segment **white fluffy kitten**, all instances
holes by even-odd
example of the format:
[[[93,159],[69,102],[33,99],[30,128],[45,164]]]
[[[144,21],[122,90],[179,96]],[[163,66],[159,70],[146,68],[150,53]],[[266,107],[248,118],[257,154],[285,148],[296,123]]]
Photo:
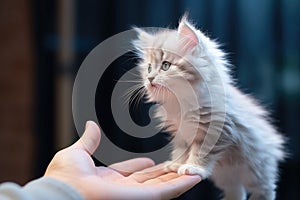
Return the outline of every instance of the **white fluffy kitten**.
[[[166,169],[178,172],[180,174],[199,174],[203,179],[211,178],[219,188],[223,190],[225,199],[236,200],[246,199],[247,193],[250,193],[250,199],[261,200],[271,200],[275,199],[276,182],[278,170],[278,162],[284,158],[283,145],[284,141],[282,136],[278,134],[269,121],[267,112],[250,97],[244,94],[236,88],[229,73],[228,65],[223,53],[215,42],[211,40],[193,26],[184,16],[177,30],[165,30],[154,33],[148,33],[138,28],[139,39],[133,42],[141,59],[140,65],[144,84],[148,99],[161,105],[157,111],[157,115],[163,119],[163,124],[173,135],[173,148],[171,161],[166,163]]]

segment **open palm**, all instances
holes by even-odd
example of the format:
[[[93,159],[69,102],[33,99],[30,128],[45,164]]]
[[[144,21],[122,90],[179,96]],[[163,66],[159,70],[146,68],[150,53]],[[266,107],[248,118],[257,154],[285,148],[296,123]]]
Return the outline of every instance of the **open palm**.
[[[96,149],[100,142],[100,128],[93,122],[88,122],[86,130],[81,138],[76,143],[69,147],[58,152],[54,157],[47,169],[45,176],[51,177],[62,181],[72,186],[80,192],[85,199],[132,199],[130,200],[139,199],[170,199],[178,196],[192,187],[202,179],[198,176],[180,176],[173,172],[166,173],[163,169],[161,164],[154,166],[154,162],[150,159],[146,158],[137,158],[114,164],[108,167],[96,167],[90,156]]]

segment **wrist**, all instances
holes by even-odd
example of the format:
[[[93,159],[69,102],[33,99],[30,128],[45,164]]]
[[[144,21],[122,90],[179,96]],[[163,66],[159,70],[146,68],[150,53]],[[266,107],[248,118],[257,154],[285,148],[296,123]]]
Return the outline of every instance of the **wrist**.
[[[65,182],[55,178],[47,176],[38,179],[30,182],[24,186],[24,191],[32,195],[33,199],[43,199],[47,200],[58,199],[75,200],[84,199],[84,197],[79,191],[69,184]]]

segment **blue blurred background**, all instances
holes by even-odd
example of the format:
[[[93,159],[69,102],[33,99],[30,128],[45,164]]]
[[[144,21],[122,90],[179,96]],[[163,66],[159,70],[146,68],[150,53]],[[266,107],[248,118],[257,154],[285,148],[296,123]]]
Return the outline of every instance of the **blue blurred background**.
[[[290,158],[280,166],[281,170],[277,199],[300,199],[299,185],[300,143],[300,0],[163,0],[126,0],[95,1],[91,0],[9,0],[0,2],[0,60],[2,64],[0,76],[0,122],[0,181],[12,180],[21,183],[42,175],[55,151],[68,145],[77,138],[71,114],[71,96],[73,82],[80,64],[93,48],[110,36],[129,29],[134,25],[144,27],[163,27],[176,28],[179,19],[185,11],[189,11],[189,16],[202,31],[223,44],[222,49],[228,53],[228,57],[233,66],[233,75],[242,90],[253,95],[271,112],[278,130],[289,138],[286,148],[290,153]],[[218,199],[219,193],[209,181],[204,181],[188,192],[177,199]],[[114,74],[110,74],[105,78],[107,89],[111,87],[109,78]]]

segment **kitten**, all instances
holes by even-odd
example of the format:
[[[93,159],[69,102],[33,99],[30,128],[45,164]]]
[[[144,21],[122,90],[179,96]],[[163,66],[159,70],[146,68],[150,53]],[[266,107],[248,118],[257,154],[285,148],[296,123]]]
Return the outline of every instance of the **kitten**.
[[[175,171],[180,174],[198,174],[204,179],[211,178],[217,186],[224,191],[224,199],[237,200],[246,199],[248,191],[252,200],[264,199],[269,200],[275,199],[276,182],[278,170],[278,162],[284,159],[283,145],[284,141],[283,137],[279,135],[269,121],[268,114],[255,100],[237,89],[230,75],[229,64],[225,58],[225,54],[220,50],[217,43],[211,40],[193,26],[185,15],[181,20],[177,30],[165,30],[154,33],[148,33],[136,27],[138,39],[133,42],[141,60],[139,64],[143,80],[143,84],[148,100],[159,104],[156,115],[162,119],[163,124],[173,135],[172,143],[173,147],[171,161],[166,163],[166,170]]]

